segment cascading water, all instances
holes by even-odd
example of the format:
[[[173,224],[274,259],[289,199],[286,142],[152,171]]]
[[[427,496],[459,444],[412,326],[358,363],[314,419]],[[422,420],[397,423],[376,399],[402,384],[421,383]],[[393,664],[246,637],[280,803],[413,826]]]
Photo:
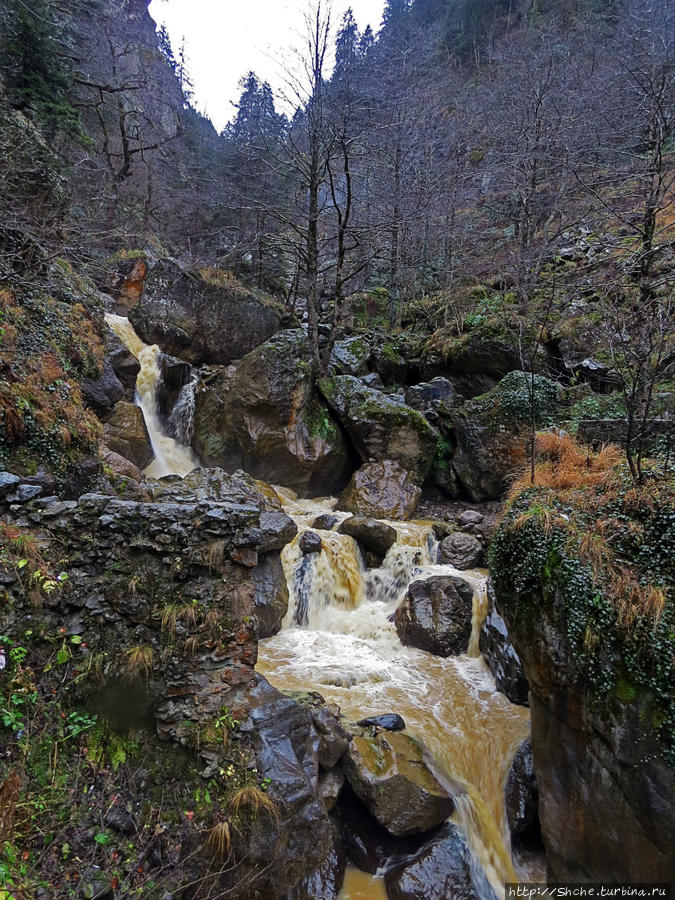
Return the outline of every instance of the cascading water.
[[[145,471],[146,475],[157,478],[172,474],[184,476],[198,466],[199,462],[189,446],[194,417],[194,389],[196,382],[196,375],[183,387],[170,417],[175,418],[173,429],[176,438],[169,436],[163,428],[157,407],[157,392],[162,380],[159,362],[161,351],[157,345],[146,345],[138,336],[127,318],[111,314],[105,314],[106,323],[138,360],[141,367],[136,383],[136,402],[142,411],[150,438],[155,457]]]
[[[438,766],[441,778],[443,773],[466,784],[467,796],[458,802],[453,817],[463,829],[496,890],[503,896],[503,882],[517,880],[512,863],[503,801],[505,780],[514,751],[529,732],[529,710],[511,704],[495,687],[494,680],[479,654],[478,639],[486,608],[486,575],[433,564],[436,547],[430,524],[391,522],[399,537],[378,569],[365,570],[355,541],[347,535],[312,528],[322,537],[323,551],[303,558],[298,539],[320,513],[331,512],[340,521],[348,515],[332,511],[335,501],[297,501],[289,492],[278,490],[286,510],[298,524],[299,536],[281,553],[290,593],[289,610],[280,633],[260,644],[258,668],[274,685],[285,690],[316,690],[328,700],[337,702],[348,721],[376,713],[397,712],[404,717],[408,731],[425,742]],[[390,617],[413,579],[445,574],[459,575],[474,587],[472,634],[467,655],[445,659],[401,645]],[[342,900],[385,896],[381,879],[351,872]]]
[[[388,711],[402,714],[409,732],[424,741],[436,764],[438,777],[449,776],[465,785],[468,793],[457,800],[453,818],[463,830],[499,896],[503,896],[503,882],[516,880],[511,857],[503,801],[505,779],[515,750],[529,732],[529,710],[512,704],[499,691],[479,652],[478,640],[487,605],[486,575],[433,564],[437,547],[430,524],[390,521],[398,536],[379,568],[366,570],[354,539],[331,530],[320,530],[322,553],[303,556],[298,539],[318,516],[329,511],[340,523],[348,514],[334,511],[335,500],[303,501],[281,488],[276,489],[285,508],[298,525],[299,535],[281,553],[290,592],[289,610],[280,634],[260,643],[257,669],[281,690],[318,690],[327,700],[337,702],[348,721]],[[414,578],[453,574],[470,582],[474,588],[472,630],[467,655],[446,659],[401,645],[390,617]],[[136,401],[143,413],[156,457],[145,472],[153,478],[171,474],[185,475],[200,464],[189,447],[193,427],[195,375],[181,390],[167,425],[175,437],[167,435],[158,412],[157,391],[161,383],[160,348],[142,343],[127,318],[107,314],[107,324],[137,358],[141,366],[136,385]],[[387,900],[383,879],[349,868],[340,900]],[[524,880],[543,881],[544,876],[537,862],[518,870]]]

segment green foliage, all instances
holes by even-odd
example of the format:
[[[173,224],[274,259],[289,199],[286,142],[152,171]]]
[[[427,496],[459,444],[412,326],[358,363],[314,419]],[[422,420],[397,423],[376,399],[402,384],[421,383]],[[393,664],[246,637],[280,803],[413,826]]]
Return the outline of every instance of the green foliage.
[[[47,0],[8,0],[3,25],[4,38],[0,44],[0,64],[9,101],[15,108],[34,113],[40,121],[52,130],[63,129],[81,134],[80,116],[70,100],[72,80],[67,49],[64,45],[64,36],[59,30]]]

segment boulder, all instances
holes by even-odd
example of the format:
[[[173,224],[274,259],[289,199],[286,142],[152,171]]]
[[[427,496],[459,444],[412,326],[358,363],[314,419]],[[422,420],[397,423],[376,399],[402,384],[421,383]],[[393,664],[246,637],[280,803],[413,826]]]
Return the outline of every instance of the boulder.
[[[409,587],[405,597],[395,612],[395,624],[400,640],[404,645],[413,646],[443,657],[467,652],[472,627],[473,587],[462,579],[454,576],[433,576],[429,578],[415,581]]]
[[[258,563],[253,569],[252,573],[255,592],[254,597],[254,605],[255,613],[258,623],[258,637],[267,638],[277,633],[288,610],[289,594],[286,580],[280,558],[278,553],[272,552],[260,557]]]
[[[496,607],[493,587],[491,581],[488,581],[488,611],[479,638],[479,647],[495,679],[497,688],[506,695],[512,703],[527,706],[529,686],[523,670],[521,661],[510,640],[505,622]]]
[[[462,528],[470,528],[481,524],[484,519],[484,515],[477,510],[467,509],[457,515],[455,521],[458,526]]]
[[[422,745],[404,733],[379,732],[375,737],[354,736],[342,761],[346,778],[355,794],[378,821],[393,835],[404,836],[429,830],[444,821],[454,809],[454,800],[441,785],[426,764]]]
[[[333,845],[319,867],[303,879],[289,892],[282,898],[285,900],[339,900],[345,875],[346,861],[343,846],[342,837],[336,825],[333,823]]]
[[[352,537],[360,543],[364,548],[380,557],[384,557],[389,549],[396,543],[397,533],[395,529],[385,523],[373,518],[361,516],[352,516],[343,521],[339,527],[338,532]]]
[[[422,492],[420,487],[411,474],[397,462],[389,460],[366,464],[356,471],[338,500],[338,508],[362,516],[368,516],[392,519],[410,519],[416,511]]]
[[[497,896],[490,884],[479,862],[473,854],[465,837],[456,825],[447,822],[436,834],[427,841],[417,854],[386,871],[385,882],[389,900],[449,900],[497,900]]]
[[[320,771],[319,778],[318,790],[326,811],[331,812],[335,807],[337,803],[345,781],[345,777],[341,767],[337,766],[329,770]]]
[[[398,462],[412,474],[421,483],[428,472],[437,447],[438,435],[421,413],[409,407],[396,396],[370,388],[353,376],[337,376],[319,380],[319,388],[331,408],[350,437],[363,463],[390,459]]]
[[[334,767],[346,751],[353,735],[340,722],[338,716],[339,712],[327,706],[321,706],[312,713],[313,724],[319,737],[318,759],[322,768],[328,770]]]
[[[117,260],[109,281],[108,287],[116,302],[116,313],[123,316],[127,315],[139,302],[148,271],[148,262],[144,253],[136,256],[131,256]]]
[[[483,560],[483,548],[479,540],[472,535],[461,532],[454,532],[443,538],[438,547],[438,564],[450,564],[455,568],[461,570],[471,569],[480,566]]]
[[[139,336],[148,344],[157,344],[166,352],[193,364],[226,364],[245,355],[279,331],[281,317],[279,307],[268,295],[248,289],[226,272],[218,270],[187,271],[171,259],[162,259],[154,265],[147,276],[141,299],[128,315]]]
[[[126,401],[119,401],[115,406],[105,421],[103,431],[103,443],[112,451],[129,460],[140,469],[144,469],[153,459],[154,455],[148,432],[142,412],[139,407]]]
[[[445,377],[435,377],[429,382],[418,384],[407,388],[405,396],[406,404],[424,414],[436,411],[441,401],[448,406],[453,406],[457,401],[457,393],[452,383]]]
[[[89,378],[83,380],[81,389],[85,403],[93,409],[101,419],[111,411],[115,404],[125,397],[125,389],[116,374],[110,360],[106,358],[99,378],[94,380]]]
[[[139,482],[143,479],[142,471],[133,463],[119,454],[111,450],[104,445],[101,449],[101,457],[105,465],[107,466],[117,475]]]
[[[117,378],[124,388],[126,398],[130,403],[134,401],[137,376],[140,371],[140,364],[137,359],[115,333],[109,330],[106,336],[106,349],[107,357]]]
[[[322,544],[321,537],[313,531],[307,531],[300,536],[299,543],[299,548],[304,555],[320,553],[322,549]]]
[[[208,376],[198,387],[195,395],[194,448],[207,465],[218,465],[229,470],[242,468],[267,481],[283,484],[303,495],[324,495],[341,489],[347,481],[352,468],[350,449],[341,429],[328,410],[313,392],[309,351],[306,336],[302,330],[289,330],[281,333],[247,355],[237,365]]]
[[[260,552],[268,552],[274,550],[280,550],[293,540],[298,531],[297,526],[293,521],[283,510],[274,508],[262,510],[260,517],[260,529],[262,533],[259,548]]]
[[[505,803],[506,819],[513,839],[518,838],[522,842],[529,838],[539,838],[538,793],[531,742],[528,738],[518,747],[509,771],[505,787]]]
[[[335,342],[331,355],[329,365],[329,371],[331,375],[365,376],[368,372],[368,363],[371,355],[373,338],[368,335],[355,335]]]
[[[378,715],[365,718],[357,722],[357,726],[368,728],[378,728],[390,731],[401,731],[405,729],[405,723],[403,719],[400,715],[391,713]]]
[[[319,516],[312,522],[311,527],[315,529],[331,531],[339,520],[336,516],[327,513]]]

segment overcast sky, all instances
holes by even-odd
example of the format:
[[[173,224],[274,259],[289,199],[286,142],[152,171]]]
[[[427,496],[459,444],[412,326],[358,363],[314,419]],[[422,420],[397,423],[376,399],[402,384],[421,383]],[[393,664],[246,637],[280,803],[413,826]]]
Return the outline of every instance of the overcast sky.
[[[234,114],[232,103],[239,98],[239,79],[253,69],[262,80],[268,80],[275,89],[282,87],[281,67],[292,58],[291,48],[298,45],[303,26],[303,12],[308,8],[307,0],[152,0],[149,9],[157,23],[166,25],[176,57],[184,37],[190,72],[194,86],[196,108],[210,116],[219,131]],[[351,6],[361,30],[369,24],[378,32],[385,0],[332,0],[332,19],[338,25],[346,8]]]

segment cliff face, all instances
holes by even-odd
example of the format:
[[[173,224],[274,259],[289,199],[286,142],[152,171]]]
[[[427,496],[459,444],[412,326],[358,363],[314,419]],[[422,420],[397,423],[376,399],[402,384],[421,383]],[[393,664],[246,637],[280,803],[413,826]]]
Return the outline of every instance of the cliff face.
[[[493,544],[491,565],[497,600],[530,685],[533,753],[540,795],[539,812],[551,875],[561,881],[671,881],[675,829],[675,792],[672,665],[672,570],[674,508],[666,485],[638,488],[606,472],[607,485],[583,488],[596,502],[593,523],[583,519],[588,503],[572,511],[565,491],[528,489],[514,500]],[[626,576],[632,609],[605,568],[598,540],[612,529],[612,546],[620,548],[622,560],[613,562]]]

